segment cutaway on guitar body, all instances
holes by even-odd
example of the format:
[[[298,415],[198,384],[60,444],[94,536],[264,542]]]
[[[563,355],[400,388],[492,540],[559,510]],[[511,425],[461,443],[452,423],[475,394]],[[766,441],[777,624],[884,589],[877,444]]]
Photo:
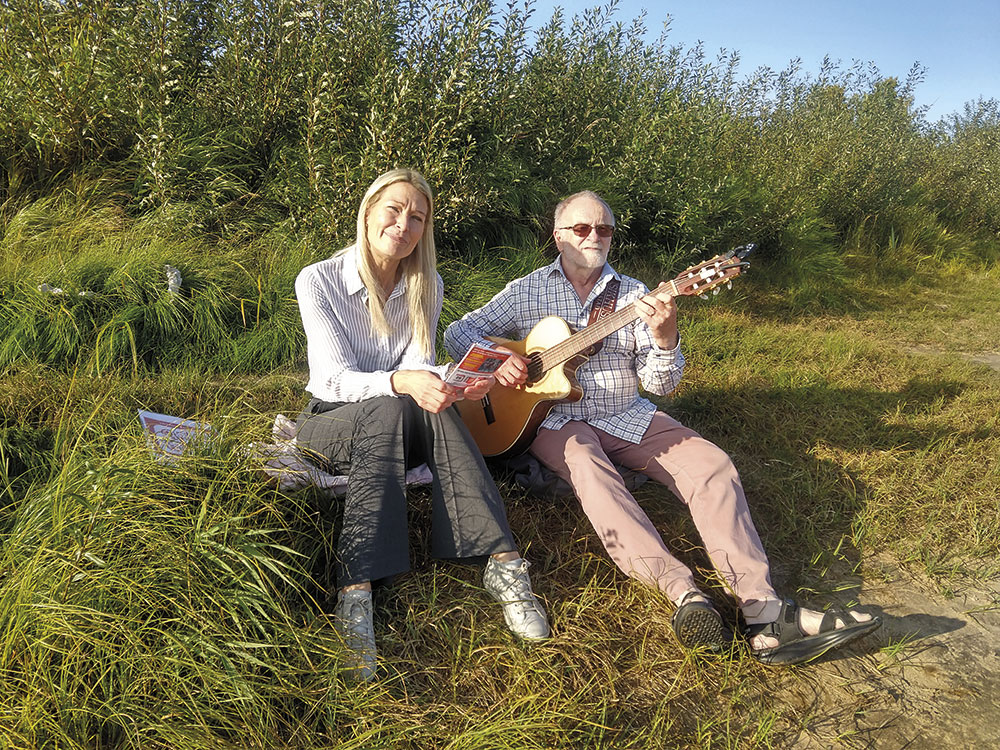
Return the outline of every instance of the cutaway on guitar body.
[[[507,457],[517,455],[528,448],[544,418],[555,403],[562,401],[578,401],[584,393],[575,379],[575,371],[588,358],[578,354],[562,364],[543,372],[537,380],[513,389],[496,384],[482,401],[458,401],[456,405],[484,457]],[[495,343],[504,346],[523,356],[537,355],[571,336],[574,332],[564,320],[556,316],[550,316],[537,323],[524,340],[516,341],[494,337],[488,338]]]

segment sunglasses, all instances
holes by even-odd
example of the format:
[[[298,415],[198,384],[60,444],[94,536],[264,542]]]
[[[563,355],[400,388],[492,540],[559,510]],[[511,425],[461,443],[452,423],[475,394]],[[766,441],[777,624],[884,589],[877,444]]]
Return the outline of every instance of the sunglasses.
[[[557,227],[561,230],[568,229],[572,230],[574,234],[581,238],[588,237],[592,230],[596,230],[598,237],[603,238],[611,237],[615,229],[615,225],[602,224],[594,225],[583,223],[579,223],[571,226]]]

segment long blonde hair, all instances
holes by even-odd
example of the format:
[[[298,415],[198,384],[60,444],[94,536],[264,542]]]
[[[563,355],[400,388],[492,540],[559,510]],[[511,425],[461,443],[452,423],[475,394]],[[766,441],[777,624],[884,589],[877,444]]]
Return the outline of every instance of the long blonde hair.
[[[363,198],[358,213],[356,246],[358,250],[358,267],[359,275],[368,293],[368,308],[373,332],[379,337],[386,337],[393,331],[384,314],[386,296],[377,280],[371,251],[367,238],[367,219],[370,209],[387,187],[397,182],[407,182],[418,190],[428,201],[428,211],[422,235],[412,253],[399,263],[405,283],[412,338],[427,359],[433,355],[436,331],[430,330],[431,322],[436,312],[437,292],[436,253],[433,231],[433,195],[429,185],[423,176],[414,170],[403,168],[392,170],[381,175],[370,185]]]

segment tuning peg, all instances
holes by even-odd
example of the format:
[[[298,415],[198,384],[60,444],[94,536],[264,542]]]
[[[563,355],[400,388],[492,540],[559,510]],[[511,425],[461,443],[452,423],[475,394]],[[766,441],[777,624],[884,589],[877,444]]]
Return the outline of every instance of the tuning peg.
[[[713,291],[713,295],[718,295],[719,291],[720,291],[718,287],[717,287],[712,290]]]
[[[727,284],[727,289],[731,290],[732,288],[732,281],[730,280]]]
[[[700,294],[699,297],[704,300],[708,300],[709,299],[709,295],[705,294]]]

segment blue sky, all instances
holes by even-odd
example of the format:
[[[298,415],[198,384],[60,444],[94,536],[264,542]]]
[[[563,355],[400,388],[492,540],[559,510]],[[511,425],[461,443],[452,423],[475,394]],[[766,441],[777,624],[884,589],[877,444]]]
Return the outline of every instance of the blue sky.
[[[914,61],[927,68],[924,80],[915,90],[916,104],[930,107],[926,118],[932,122],[962,109],[964,103],[979,97],[1000,99],[1000,0],[909,0],[819,2],[770,0],[731,2],[723,0],[697,0],[690,2],[639,2],[635,0],[620,0],[615,18],[626,23],[645,11],[650,40],[656,39],[668,14],[671,19],[668,44],[689,47],[701,41],[711,59],[722,48],[741,52],[740,72],[747,75],[760,66],[783,70],[793,58],[801,58],[803,73],[816,74],[826,54],[846,68],[853,60],[874,61],[882,74],[904,80]],[[550,19],[554,7],[561,6],[567,19],[585,9],[601,4],[595,0],[535,0],[533,25],[537,27]]]

